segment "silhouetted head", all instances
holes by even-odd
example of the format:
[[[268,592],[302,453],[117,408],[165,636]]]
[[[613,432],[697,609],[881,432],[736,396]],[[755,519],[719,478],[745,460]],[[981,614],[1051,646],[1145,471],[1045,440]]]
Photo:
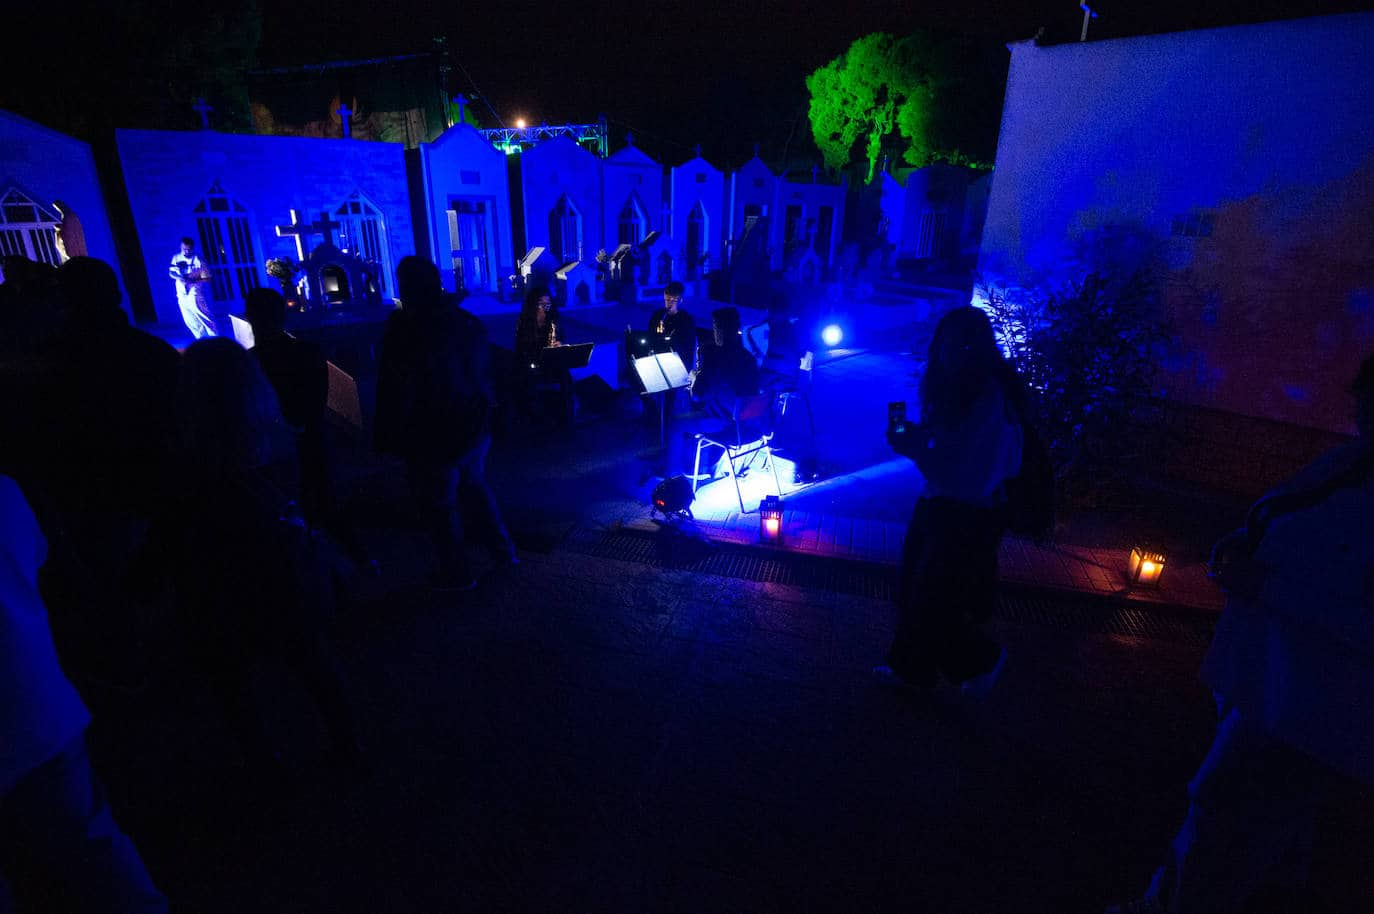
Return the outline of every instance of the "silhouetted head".
[[[275,393],[259,367],[256,359],[231,338],[208,338],[193,343],[184,353],[177,395],[177,415],[182,441],[192,466],[213,476],[252,469],[273,460],[286,432]]]
[[[34,261],[19,255],[8,255],[0,259],[0,286],[5,297],[15,299],[27,298],[48,301],[56,287],[56,270],[48,264]]]
[[[431,262],[423,258],[411,255],[403,258],[398,265],[397,272],[398,289],[403,308],[414,311],[437,310],[443,304],[443,292],[438,268]]]
[[[115,271],[103,261],[89,257],[74,257],[62,264],[57,271],[57,285],[67,310],[71,313],[83,316],[89,316],[123,314],[121,303],[123,297]]]
[[[668,283],[663,291],[665,307],[669,313],[676,313],[685,293],[685,286],[679,281],[674,280]]]
[[[188,236],[185,236],[180,239],[180,247],[182,254],[189,255],[194,252],[195,244],[194,240]]]
[[[541,285],[533,285],[527,289],[523,301],[521,315],[522,320],[542,325],[554,308],[553,298],[548,288]]]
[[[1370,354],[1361,365],[1351,386],[1351,390],[1355,398],[1355,421],[1361,437],[1374,441],[1374,354]]]
[[[1003,381],[1010,372],[998,346],[987,313],[971,305],[950,310],[938,323],[929,345],[926,368],[920,386],[924,420],[937,422],[956,420],[964,415],[991,381]]]
[[[256,288],[249,293],[245,300],[245,315],[252,328],[255,340],[261,340],[285,332],[286,302],[282,295],[277,291],[265,288]]]
[[[727,347],[742,344],[740,333],[741,322],[738,310],[733,307],[723,307],[712,311],[712,327],[716,346]]]

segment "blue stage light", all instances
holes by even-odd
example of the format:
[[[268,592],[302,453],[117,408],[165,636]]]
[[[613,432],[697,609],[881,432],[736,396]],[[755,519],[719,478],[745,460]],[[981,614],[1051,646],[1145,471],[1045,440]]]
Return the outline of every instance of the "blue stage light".
[[[842,328],[837,324],[828,324],[822,331],[821,337],[823,342],[826,346],[833,347],[837,346],[843,339],[844,334]]]

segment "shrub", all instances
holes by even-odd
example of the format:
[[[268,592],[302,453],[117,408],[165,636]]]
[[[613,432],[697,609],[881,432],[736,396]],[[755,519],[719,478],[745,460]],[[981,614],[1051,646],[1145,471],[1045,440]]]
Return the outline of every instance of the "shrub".
[[[1063,492],[1073,501],[1092,500],[1121,475],[1135,469],[1151,429],[1147,404],[1161,348],[1170,334],[1160,315],[1157,275],[1150,269],[1139,269],[1119,277],[1090,273],[1055,290],[1010,288],[978,282],[978,289],[1007,355],[1032,389],[1037,416]]]

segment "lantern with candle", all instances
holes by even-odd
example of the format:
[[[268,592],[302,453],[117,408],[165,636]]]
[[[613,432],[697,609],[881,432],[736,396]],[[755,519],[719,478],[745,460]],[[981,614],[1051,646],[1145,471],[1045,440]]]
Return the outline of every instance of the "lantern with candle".
[[[1168,558],[1160,549],[1143,545],[1137,545],[1131,549],[1127,572],[1129,581],[1135,586],[1157,586]]]
[[[782,544],[783,504],[778,495],[767,495],[760,505],[760,542],[778,545]]]

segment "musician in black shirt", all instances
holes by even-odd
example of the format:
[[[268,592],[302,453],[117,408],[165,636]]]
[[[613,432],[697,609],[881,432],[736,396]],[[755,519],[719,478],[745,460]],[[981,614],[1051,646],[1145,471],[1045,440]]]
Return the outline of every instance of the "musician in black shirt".
[[[691,315],[681,307],[685,288],[681,282],[673,281],[666,286],[664,292],[664,307],[655,311],[650,320],[648,328],[649,332],[664,339],[681,358],[685,367],[690,371],[696,364],[696,336],[695,323]]]

